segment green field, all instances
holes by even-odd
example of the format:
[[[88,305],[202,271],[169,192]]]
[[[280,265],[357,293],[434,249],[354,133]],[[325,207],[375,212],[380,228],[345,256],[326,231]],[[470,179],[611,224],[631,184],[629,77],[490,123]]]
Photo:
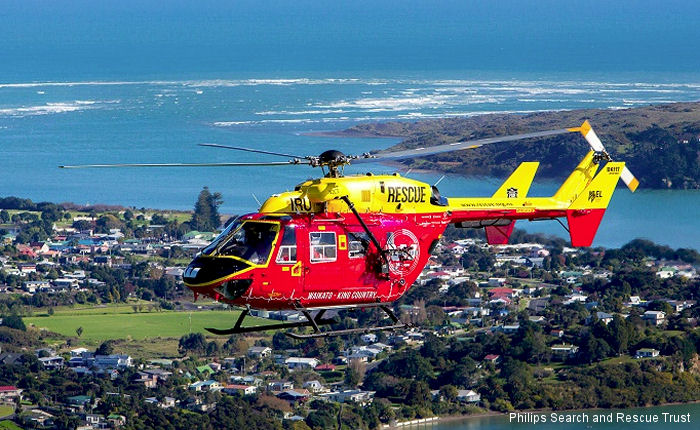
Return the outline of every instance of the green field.
[[[4,417],[13,414],[15,410],[15,407],[10,405],[0,405],[0,417]]]
[[[6,420],[0,422],[0,429],[7,430],[21,430],[22,428],[18,426],[18,425],[11,421]]]
[[[25,317],[24,321],[27,325],[31,325],[67,336],[76,336],[76,329],[82,326],[83,332],[80,338],[86,341],[102,341],[110,339],[129,339],[140,340],[156,338],[178,338],[190,332],[205,332],[204,327],[227,328],[233,326],[235,319],[239,315],[239,311],[213,311],[179,312],[171,311],[134,313],[130,306],[118,306],[120,307],[92,308],[83,310],[71,309],[59,310],[52,316]],[[266,324],[268,320],[250,318],[256,324]]]

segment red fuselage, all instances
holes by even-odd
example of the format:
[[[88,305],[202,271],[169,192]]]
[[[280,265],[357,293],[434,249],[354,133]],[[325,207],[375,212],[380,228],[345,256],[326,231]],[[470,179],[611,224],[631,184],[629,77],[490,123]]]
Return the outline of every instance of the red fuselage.
[[[185,284],[197,295],[202,294],[226,303],[262,309],[277,310],[282,309],[343,307],[392,302],[402,296],[414,282],[427,262],[433,247],[450,221],[449,215],[444,212],[429,214],[363,214],[362,219],[385,251],[383,256],[376,248],[353,214],[306,214],[275,216],[260,214],[250,214],[239,218],[191,263],[184,275]]]

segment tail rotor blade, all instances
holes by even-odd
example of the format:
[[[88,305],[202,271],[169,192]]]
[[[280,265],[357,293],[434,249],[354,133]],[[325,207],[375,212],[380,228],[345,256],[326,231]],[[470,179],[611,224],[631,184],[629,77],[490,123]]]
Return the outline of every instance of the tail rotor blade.
[[[573,132],[580,132],[584,137],[594,151],[608,154],[600,139],[592,128],[589,122],[587,120],[579,127],[568,129]],[[637,188],[639,184],[638,180],[626,166],[625,166],[620,177],[630,190],[630,191],[634,192]]]

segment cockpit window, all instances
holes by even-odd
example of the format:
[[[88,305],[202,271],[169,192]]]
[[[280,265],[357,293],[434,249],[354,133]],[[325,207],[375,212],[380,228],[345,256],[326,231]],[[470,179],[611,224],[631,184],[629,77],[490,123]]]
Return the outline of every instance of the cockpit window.
[[[229,236],[231,232],[237,229],[241,224],[240,218],[237,218],[230,223],[229,223],[227,227],[206,247],[202,250],[202,254],[206,255],[210,255],[215,249],[219,247],[224,240]]]
[[[279,223],[247,221],[239,224],[237,228],[227,229],[228,233],[223,239],[219,241],[220,245],[215,246],[213,250],[205,252],[215,244],[208,246],[204,253],[208,255],[214,254],[225,256],[234,256],[242,259],[248,261],[253,264],[264,264],[268,259],[271,253],[274,241],[279,230]]]

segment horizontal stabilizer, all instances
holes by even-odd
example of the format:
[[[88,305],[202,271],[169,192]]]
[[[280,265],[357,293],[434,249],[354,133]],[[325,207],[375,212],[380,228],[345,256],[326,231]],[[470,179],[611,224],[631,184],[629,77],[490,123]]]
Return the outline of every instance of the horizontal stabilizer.
[[[510,236],[514,228],[515,220],[512,220],[508,225],[500,226],[489,226],[485,227],[485,231],[488,244],[493,245],[500,245],[507,244]]]
[[[522,162],[519,166],[492,196],[492,198],[522,198],[526,197],[537,170],[539,166],[539,162]]]

